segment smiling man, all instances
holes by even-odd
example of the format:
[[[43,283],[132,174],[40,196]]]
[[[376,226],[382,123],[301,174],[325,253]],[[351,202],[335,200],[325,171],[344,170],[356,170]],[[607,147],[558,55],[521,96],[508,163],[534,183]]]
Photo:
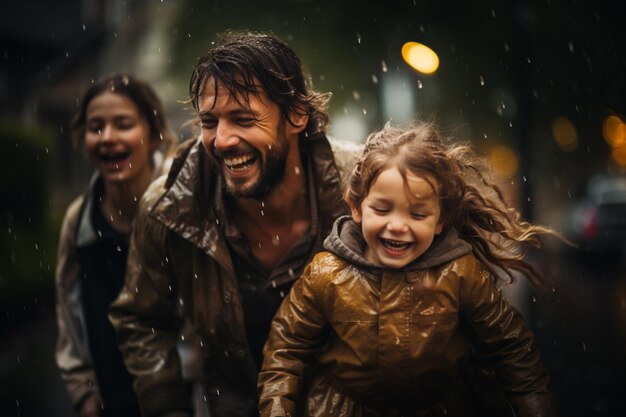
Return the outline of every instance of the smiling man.
[[[336,218],[349,212],[342,199],[341,175],[351,168],[358,153],[357,145],[328,140],[324,132],[328,118],[325,109],[329,96],[314,91],[298,57],[286,44],[272,36],[260,34],[227,34],[206,54],[199,59],[190,79],[190,97],[202,127],[201,140],[192,140],[181,145],[168,177],[155,182],[145,193],[135,223],[129,256],[125,287],[110,312],[127,368],[135,377],[134,385],[144,416],[182,416],[191,414],[189,396],[183,383],[176,346],[182,320],[188,317],[198,336],[197,346],[203,353],[206,400],[212,417],[257,415],[256,379],[271,319],[296,278],[318,250]]]

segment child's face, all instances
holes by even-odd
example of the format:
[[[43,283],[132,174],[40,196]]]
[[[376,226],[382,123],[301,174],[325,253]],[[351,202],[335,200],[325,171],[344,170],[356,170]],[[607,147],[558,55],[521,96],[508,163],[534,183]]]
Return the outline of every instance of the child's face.
[[[440,202],[431,185],[437,184],[434,178],[407,173],[406,181],[396,167],[391,167],[381,172],[370,188],[369,193],[362,203],[359,211],[353,208],[352,214],[355,221],[361,224],[364,237],[367,244],[366,258],[375,264],[390,268],[402,268],[423,254],[430,246],[435,236],[442,231]]]
[[[151,140],[149,127],[145,118],[141,116],[136,105],[132,100],[125,96],[107,91],[94,97],[87,106],[85,129],[85,146],[87,153],[102,176],[105,184],[119,182],[131,181],[135,178],[151,174],[151,155],[157,145],[157,140]]]

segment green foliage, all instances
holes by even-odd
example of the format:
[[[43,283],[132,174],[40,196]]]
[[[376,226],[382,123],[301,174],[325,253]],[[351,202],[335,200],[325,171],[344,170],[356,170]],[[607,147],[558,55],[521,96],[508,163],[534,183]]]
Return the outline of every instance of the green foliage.
[[[48,191],[46,182],[48,145],[51,136],[46,132],[33,130],[5,121],[0,121],[0,163],[3,168],[3,174],[0,178],[0,214],[2,218],[2,227],[0,231],[0,323],[12,324],[16,316],[35,308],[40,301],[53,296],[53,269],[56,250],[56,235],[58,231],[58,220],[50,222],[48,206]]]

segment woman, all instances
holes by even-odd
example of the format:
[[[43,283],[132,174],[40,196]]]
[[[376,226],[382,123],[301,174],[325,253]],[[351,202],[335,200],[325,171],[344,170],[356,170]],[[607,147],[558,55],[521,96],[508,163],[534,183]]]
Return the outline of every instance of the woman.
[[[169,130],[160,99],[148,84],[129,75],[121,74],[112,76],[92,85],[86,92],[70,128],[73,141],[82,146],[95,167],[96,171],[85,192],[71,203],[66,212],[61,231],[56,275],[58,336],[56,354],[57,363],[75,408],[81,417],[102,416],[140,416],[139,410],[132,386],[132,379],[125,368],[107,315],[109,305],[117,296],[124,282],[129,234],[139,200],[151,181],[164,171],[163,160],[175,143],[175,138]]]

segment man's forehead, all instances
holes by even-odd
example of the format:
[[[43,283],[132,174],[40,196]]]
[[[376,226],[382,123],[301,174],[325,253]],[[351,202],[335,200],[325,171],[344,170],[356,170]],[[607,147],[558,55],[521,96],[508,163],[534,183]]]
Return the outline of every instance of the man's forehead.
[[[254,79],[254,85],[257,90],[256,92],[241,89],[229,88],[219,79],[215,83],[215,79],[212,77],[206,80],[201,98],[201,108],[206,109],[213,109],[218,103],[221,105],[234,105],[250,109],[256,101],[265,102],[267,96],[264,92],[261,85]],[[243,77],[237,77],[235,80],[243,85]]]

